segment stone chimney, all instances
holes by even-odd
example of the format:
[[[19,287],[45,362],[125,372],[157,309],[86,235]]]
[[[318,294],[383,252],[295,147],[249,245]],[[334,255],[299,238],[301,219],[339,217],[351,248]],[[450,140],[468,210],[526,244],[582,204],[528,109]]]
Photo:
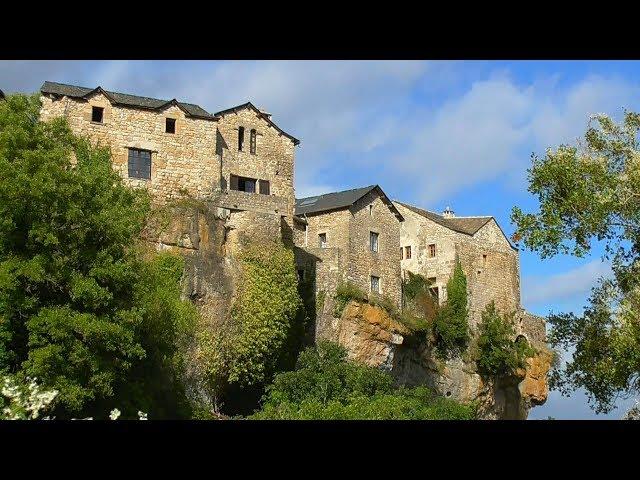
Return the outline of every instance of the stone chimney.
[[[443,212],[442,215],[444,218],[451,218],[455,217],[455,213],[454,212],[451,208],[450,206],[447,206]]]
[[[272,114],[268,112],[264,109],[262,108],[258,108],[259,111],[265,116],[269,119],[271,119]]]

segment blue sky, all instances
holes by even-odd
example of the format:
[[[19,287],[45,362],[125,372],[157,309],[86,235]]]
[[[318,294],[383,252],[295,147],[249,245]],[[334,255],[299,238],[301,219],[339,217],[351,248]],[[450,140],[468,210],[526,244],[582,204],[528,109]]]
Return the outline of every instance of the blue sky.
[[[590,113],[606,113],[619,118],[623,108],[640,110],[640,63],[603,61],[423,61],[51,61],[0,61],[0,88],[6,92],[36,92],[45,80],[95,87],[99,85],[108,90],[195,103],[212,112],[249,101],[269,111],[279,126],[302,141],[296,153],[296,191],[297,197],[379,183],[390,197],[440,212],[449,204],[458,215],[494,215],[509,236],[514,230],[508,219],[513,205],[534,210],[536,201],[526,192],[526,173],[531,153],[543,154],[546,148],[573,142],[585,131]],[[522,298],[525,308],[543,316],[552,311],[581,311],[596,278],[609,273],[608,264],[601,262],[599,246],[589,258],[579,259],[563,256],[542,261],[533,253],[521,251]],[[553,391],[546,405],[531,410],[530,418],[619,418],[630,401],[620,402],[622,408],[606,416],[597,416],[589,409],[581,392],[565,399]]]

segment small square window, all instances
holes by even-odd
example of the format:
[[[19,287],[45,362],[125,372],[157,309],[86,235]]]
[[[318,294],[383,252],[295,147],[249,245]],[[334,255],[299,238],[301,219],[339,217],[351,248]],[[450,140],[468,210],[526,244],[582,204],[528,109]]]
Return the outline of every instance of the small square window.
[[[380,278],[376,276],[371,276],[371,292],[379,294],[380,292]]]
[[[326,233],[322,233],[318,235],[319,239],[319,247],[322,248],[327,248],[327,237]]]
[[[428,247],[428,257],[432,258],[436,256],[436,244],[430,244]]]
[[[93,106],[92,109],[92,122],[101,123],[103,123],[103,116],[104,108],[102,107]]]
[[[378,242],[379,234],[375,232],[370,232],[370,250],[373,252],[378,252]]]
[[[411,246],[406,246],[405,249],[405,258],[407,259],[411,259]]]
[[[176,128],[176,119],[172,118],[166,118],[166,133],[168,133],[175,134]]]

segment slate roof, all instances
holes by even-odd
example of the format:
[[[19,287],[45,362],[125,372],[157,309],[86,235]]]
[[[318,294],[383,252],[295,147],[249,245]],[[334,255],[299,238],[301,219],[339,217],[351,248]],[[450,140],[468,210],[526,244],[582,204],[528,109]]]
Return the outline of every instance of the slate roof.
[[[0,91],[0,99],[4,99],[5,97],[5,95],[1,89]]]
[[[198,105],[180,102],[176,100],[165,100],[106,91],[100,87],[94,88],[89,88],[46,81],[41,88],[42,93],[85,99],[91,94],[98,91],[105,94],[110,101],[114,104],[137,108],[153,110],[158,110],[167,106],[172,103],[182,109],[188,116],[198,118],[210,120],[217,120],[216,116],[209,113]]]
[[[401,214],[378,185],[371,185],[369,186],[343,191],[329,193],[317,196],[296,199],[295,210],[295,215],[303,215],[319,213],[334,210],[338,210],[349,207],[361,198],[370,192],[377,189],[383,200],[397,217],[402,222],[404,219]]]
[[[280,133],[293,141],[294,145],[300,145],[300,140],[285,132],[279,127],[270,119],[269,115],[262,112],[250,102],[246,102],[246,103],[220,111],[215,113],[216,116],[222,116],[245,108],[249,108],[253,110],[262,118],[266,121]]]
[[[441,215],[401,202],[395,201],[397,203],[419,215],[429,219],[440,225],[450,229],[454,231],[472,236],[481,228],[489,222],[493,217],[489,216],[475,217],[460,217],[446,218]]]

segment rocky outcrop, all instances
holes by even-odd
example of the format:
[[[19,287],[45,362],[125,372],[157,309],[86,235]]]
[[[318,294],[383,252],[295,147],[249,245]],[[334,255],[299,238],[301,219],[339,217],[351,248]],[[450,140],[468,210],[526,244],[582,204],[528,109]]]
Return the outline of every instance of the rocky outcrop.
[[[477,402],[480,417],[484,419],[526,419],[531,407],[545,403],[548,393],[546,375],[550,367],[552,356],[543,343],[537,340],[531,341],[538,353],[527,361],[527,367],[511,376],[485,380],[477,373],[474,361],[469,356],[443,361],[434,354],[427,342],[417,340],[406,327],[392,319],[385,311],[377,307],[352,301],[346,306],[340,319],[323,319],[325,326],[321,331],[323,338],[336,341],[346,348],[350,358],[385,369],[391,373],[397,384],[409,386],[426,385],[434,389],[438,394],[464,403]]]

